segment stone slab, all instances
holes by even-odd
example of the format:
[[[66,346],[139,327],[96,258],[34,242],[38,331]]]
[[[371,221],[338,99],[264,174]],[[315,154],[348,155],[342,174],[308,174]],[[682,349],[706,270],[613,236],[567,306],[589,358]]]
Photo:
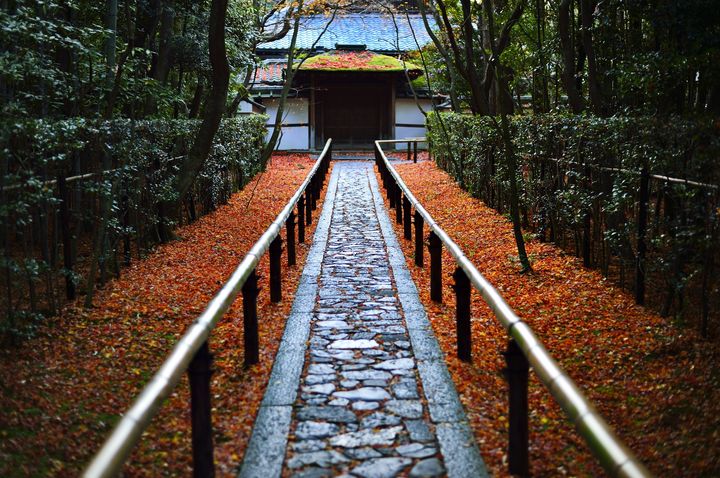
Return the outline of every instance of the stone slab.
[[[280,476],[282,469],[292,415],[292,404],[299,388],[300,376],[304,360],[304,347],[300,347],[292,340],[282,340],[272,370],[266,393],[255,421],[252,434],[238,476],[242,478],[266,478],[270,476]],[[309,323],[305,321],[306,316],[296,317],[295,314],[306,314],[314,310],[317,285],[317,277],[320,272],[320,266],[326,245],[334,201],[337,188],[337,175],[334,170],[331,175],[323,208],[316,227],[313,243],[308,254],[303,272],[308,277],[300,286],[295,298],[288,322],[293,324],[294,329],[287,338],[309,334]],[[306,326],[308,330],[304,331],[299,329]],[[298,362],[300,369],[298,373]]]
[[[249,445],[246,451],[241,469],[239,473],[239,478],[265,478],[269,476],[280,476],[286,448],[292,413],[292,408],[288,406],[260,406]]]

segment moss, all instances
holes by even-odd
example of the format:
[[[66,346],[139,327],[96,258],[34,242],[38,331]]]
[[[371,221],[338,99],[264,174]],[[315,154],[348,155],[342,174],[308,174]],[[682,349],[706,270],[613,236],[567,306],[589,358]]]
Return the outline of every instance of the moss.
[[[357,52],[334,51],[308,58],[300,67],[301,70],[312,71],[374,71],[401,72],[407,69],[415,74],[421,73],[421,69],[418,66],[408,62],[403,63],[402,61],[390,56],[365,51]]]
[[[426,76],[422,75],[412,80],[411,84],[415,90],[424,90],[429,88],[428,82]]]

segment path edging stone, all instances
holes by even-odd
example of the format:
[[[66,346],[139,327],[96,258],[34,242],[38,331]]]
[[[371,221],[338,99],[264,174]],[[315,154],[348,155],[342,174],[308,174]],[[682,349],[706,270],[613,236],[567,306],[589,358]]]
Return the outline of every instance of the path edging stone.
[[[490,476],[476,443],[470,426],[445,363],[444,358],[428,318],[406,264],[404,256],[393,229],[382,199],[375,175],[370,175],[370,185],[381,230],[386,242],[391,266],[416,359],[419,374],[428,403],[432,421],[436,426],[436,435],[442,452],[448,478],[464,478],[470,476],[482,478]]]
[[[267,478],[281,475],[292,417],[292,406],[295,401],[299,387],[310,329],[310,323],[317,293],[317,283],[328,237],[337,185],[337,173],[333,170],[328,185],[328,189],[309,252],[307,256],[293,304],[275,360],[267,388],[253,427],[253,431],[245,453],[238,477],[243,478]]]

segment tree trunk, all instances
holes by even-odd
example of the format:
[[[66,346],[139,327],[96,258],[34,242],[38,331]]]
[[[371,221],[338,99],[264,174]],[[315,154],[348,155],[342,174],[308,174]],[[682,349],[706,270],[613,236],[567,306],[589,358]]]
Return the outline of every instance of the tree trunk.
[[[562,77],[562,81],[566,91],[571,110],[576,114],[581,113],[584,109],[583,99],[577,87],[575,75],[575,56],[570,34],[570,11],[572,0],[563,0],[559,8],[558,25],[558,30],[563,62]]]
[[[539,97],[533,99],[533,103],[536,108],[535,113],[547,113],[550,109],[548,85],[548,75],[545,55],[543,49],[545,34],[545,0],[536,0],[536,35],[537,42],[536,46],[538,53],[538,61],[537,74],[534,94]]]
[[[518,255],[523,273],[533,271],[526,251],[522,233],[519,203],[519,195],[517,179],[517,159],[513,144],[505,108],[500,105],[501,123],[499,127],[503,143],[504,154],[510,191],[510,212]],[[497,43],[491,40],[492,53],[492,60],[488,64],[494,71],[495,80],[494,87],[496,98],[502,98],[502,75],[500,71],[501,66],[499,60],[500,53],[509,45],[511,27],[518,21],[523,11],[523,6],[521,2],[505,25]],[[492,6],[487,1],[484,5],[486,16],[488,31],[491,39],[495,38]]]
[[[118,5],[117,0],[106,0],[106,18],[105,27],[109,33],[105,41],[104,50],[106,62],[106,82],[109,87],[112,87],[113,79],[115,74],[116,60],[116,46],[117,24],[117,15]]]
[[[473,26],[471,11],[471,0],[461,0],[463,19],[462,28],[465,45],[465,66],[467,73],[467,77],[473,99],[473,111],[480,114],[487,114],[489,107],[484,90],[475,61]],[[492,0],[486,0],[488,3]]]
[[[427,17],[424,0],[417,0],[416,3],[420,12],[426,31],[430,37],[438,52],[442,57],[446,67],[450,81],[450,89],[449,94],[452,107],[454,112],[460,112],[461,110],[460,103],[457,94],[457,73],[451,62],[450,56],[444,45],[437,36],[429,24]]]
[[[243,82],[243,88],[240,88],[233,100],[227,109],[226,116],[231,117],[235,116],[239,107],[241,101],[249,97],[247,87],[252,79],[255,69],[254,65],[250,65],[246,70],[245,75]]]
[[[212,81],[210,93],[204,109],[203,120],[195,139],[186,159],[181,166],[176,184],[178,195],[177,204],[181,204],[185,196],[193,185],[195,179],[208,157],[216,133],[219,128],[225,110],[230,73],[225,44],[225,22],[228,4],[228,0],[212,0],[209,24],[209,53],[212,70]]]
[[[284,112],[284,108],[292,83],[294,77],[293,62],[294,62],[295,48],[300,27],[300,16],[298,15],[295,20],[288,55],[286,71],[286,76],[277,110],[272,133],[262,153],[261,162],[262,166],[266,164],[275,148],[281,132],[282,126],[282,117]],[[299,1],[298,12],[302,7],[302,0]]]
[[[597,115],[603,115],[603,101],[598,68],[592,37],[593,15],[596,5],[596,1],[586,0],[581,0],[581,5],[582,41],[585,53],[587,57],[588,73],[588,84],[589,94],[593,111]]]
[[[94,236],[93,249],[86,287],[86,297],[84,303],[84,308],[91,308],[93,299],[98,270],[106,252],[105,248],[107,227],[112,211],[112,204],[115,193],[115,183],[113,180],[109,193],[101,192],[100,205],[100,212],[97,224],[96,234]],[[102,170],[110,170],[111,164],[109,152],[105,151],[100,151],[103,156],[102,165]],[[101,181],[106,180],[101,174]]]
[[[173,60],[173,51],[170,41],[172,36],[175,17],[175,0],[165,0],[163,3],[160,24],[160,34],[157,58],[150,72],[152,78],[162,84],[166,84]],[[147,97],[145,110],[147,115],[152,115],[157,113],[157,103],[153,94]]]
[[[197,118],[200,112],[201,105],[204,94],[204,77],[200,74],[198,74],[196,87],[191,105],[188,116],[191,119]]]

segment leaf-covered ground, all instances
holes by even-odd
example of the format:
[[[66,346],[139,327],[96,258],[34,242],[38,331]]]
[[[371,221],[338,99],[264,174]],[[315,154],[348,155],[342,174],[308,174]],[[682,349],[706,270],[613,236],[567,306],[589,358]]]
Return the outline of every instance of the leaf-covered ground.
[[[520,275],[510,221],[461,190],[448,175],[429,162],[411,164],[404,162],[396,167],[415,195],[515,310],[531,325],[551,353],[581,387],[621,437],[657,476],[720,476],[720,356],[716,344],[699,338],[693,331],[677,327],[642,307],[635,306],[631,296],[553,245],[532,241],[527,245],[534,270],[533,274]],[[501,353],[506,347],[506,334],[477,293],[473,293],[473,364],[466,364],[456,359],[453,279],[454,262],[447,252],[443,258],[444,304],[433,304],[429,298],[429,268],[414,267],[413,242],[400,240],[411,269],[471,421],[482,455],[495,475],[506,475],[507,418],[506,385],[501,373],[504,363]],[[531,372],[530,394],[531,466],[533,476],[595,476],[603,474],[578,435],[563,419],[562,411]],[[402,230],[396,225],[399,238]]]
[[[267,171],[233,196],[229,204],[177,231],[180,240],[156,248],[146,259],[136,262],[97,294],[94,310],[83,310],[78,302],[41,328],[39,336],[0,354],[0,476],[77,476],[122,413],[156,370],[178,338],[225,281],[254,242],[269,225],[307,175],[313,163],[307,155],[284,155],[274,157]],[[259,314],[261,363],[249,369],[243,367],[242,302],[240,298],[211,335],[210,344],[215,356],[215,371],[212,381],[217,471],[219,476],[232,476],[245,448],[260,399],[264,391],[296,286],[314,229],[314,220],[304,245],[298,245],[298,266],[289,269],[283,254],[284,300],[276,306],[269,303],[267,280],[267,254],[259,266],[260,280]],[[187,378],[183,380],[169,399],[132,456],[126,473],[130,476],[189,476],[191,456]]]

